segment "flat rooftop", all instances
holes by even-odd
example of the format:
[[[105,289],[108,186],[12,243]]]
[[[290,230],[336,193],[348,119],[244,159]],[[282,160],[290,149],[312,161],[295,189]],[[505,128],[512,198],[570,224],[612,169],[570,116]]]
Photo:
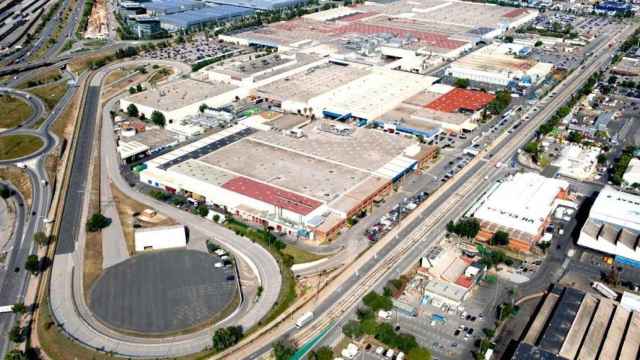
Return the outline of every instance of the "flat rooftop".
[[[462,111],[467,111],[474,112],[482,109],[493,100],[495,96],[482,91],[470,90],[457,88],[450,91],[425,105],[427,108],[438,111],[450,113]]]
[[[136,141],[145,145],[152,149],[164,146],[172,143],[178,140],[176,135],[164,129],[156,128],[150,128],[143,132],[138,132],[135,136],[129,137],[121,137],[120,140],[123,143],[128,143]]]
[[[344,66],[328,63],[327,64],[316,66],[309,69],[302,73],[295,74],[269,84],[258,88],[257,93],[262,96],[283,101],[286,100],[305,102],[312,98],[334,89],[338,86],[352,81],[362,77],[368,74],[367,70],[361,66],[351,65]]]
[[[234,78],[242,78],[254,75],[265,71],[272,70],[271,74],[275,74],[276,68],[284,68],[287,70],[308,64],[318,60],[320,58],[303,53],[287,54],[276,53],[263,56],[257,57],[255,53],[245,55],[228,59],[221,63],[214,64],[206,68],[207,71],[212,71],[229,75]]]
[[[251,178],[261,182],[294,192],[319,201],[330,201],[347,191],[370,175],[363,171],[330,162],[249,139],[244,139],[203,157],[200,160],[208,164],[220,167],[236,175]]]
[[[305,117],[298,115],[286,113],[282,114],[275,113],[279,115],[266,123],[266,124],[277,130],[285,130],[294,128],[299,126],[310,120]]]
[[[184,107],[222,94],[237,88],[236,86],[220,82],[204,82],[191,79],[182,79],[167,83],[157,88],[147,90],[130,96],[125,99],[131,102],[137,104],[154,108],[163,111],[173,111]]]
[[[357,170],[372,173],[391,161],[398,155],[402,154],[405,149],[416,142],[412,140],[369,129],[349,126],[352,131],[350,136],[335,135],[324,130],[324,125],[329,125],[330,121],[320,120],[303,127],[304,137],[296,138],[283,135],[273,131],[269,132],[258,132],[249,138],[263,143],[289,151],[298,153]]]

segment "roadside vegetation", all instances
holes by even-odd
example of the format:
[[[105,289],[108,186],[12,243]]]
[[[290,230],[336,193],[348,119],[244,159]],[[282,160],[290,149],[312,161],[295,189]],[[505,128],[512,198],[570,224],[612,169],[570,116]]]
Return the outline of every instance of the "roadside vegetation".
[[[43,85],[61,80],[63,75],[61,70],[57,68],[52,68],[42,72],[36,76],[31,78],[28,80],[20,84],[15,88],[22,89],[30,88]]]
[[[21,99],[8,95],[0,95],[0,112],[3,116],[0,116],[0,129],[8,129],[16,127],[28,119],[32,115],[33,111],[30,105]]]
[[[52,83],[47,85],[34,88],[30,90],[31,93],[41,98],[49,110],[52,110],[64,95],[67,90],[67,84],[63,82],[59,82],[57,83]]]

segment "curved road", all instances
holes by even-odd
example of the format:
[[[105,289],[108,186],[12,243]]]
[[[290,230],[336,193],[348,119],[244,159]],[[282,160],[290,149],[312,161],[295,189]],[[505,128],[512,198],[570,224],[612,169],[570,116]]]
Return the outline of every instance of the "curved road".
[[[184,64],[164,61],[138,60],[111,65],[101,70],[92,78],[87,90],[85,107],[83,112],[82,125],[78,139],[78,150],[73,165],[70,188],[75,190],[67,194],[60,232],[60,243],[56,252],[50,286],[50,303],[53,314],[69,335],[84,345],[125,356],[146,357],[167,357],[191,354],[211,346],[213,327],[187,335],[164,338],[141,338],[117,333],[98,322],[85,304],[81,283],[83,258],[82,209],[86,201],[83,190],[87,185],[85,181],[89,166],[90,158],[88,149],[100,114],[100,90],[103,80],[109,72],[118,67],[151,63],[178,67],[178,72],[187,72],[191,69]],[[108,107],[102,110],[104,123],[101,129],[101,144],[100,155],[108,180],[121,191],[133,199],[154,208],[184,224],[190,228],[213,238],[253,271],[264,290],[255,303],[246,303],[223,324],[238,324],[247,329],[257,324],[269,311],[277,299],[282,283],[277,262],[264,248],[210,221],[183,211],[161,202],[132,189],[120,173],[119,165]],[[108,105],[112,105],[115,100],[111,100]]]

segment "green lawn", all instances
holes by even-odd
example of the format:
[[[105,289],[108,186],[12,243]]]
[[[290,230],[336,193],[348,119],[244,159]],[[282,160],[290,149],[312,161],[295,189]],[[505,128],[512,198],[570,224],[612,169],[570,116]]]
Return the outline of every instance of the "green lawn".
[[[0,136],[0,160],[4,160],[13,159],[28,155],[39,149],[44,145],[43,140],[38,137],[30,135],[8,135],[6,136]]]
[[[34,88],[31,93],[41,98],[45,103],[48,109],[52,110],[59,101],[64,95],[66,91],[67,87],[66,83],[62,82],[63,83],[55,83],[48,85],[40,87]]]
[[[20,99],[12,96],[4,95],[0,95],[0,112],[3,116],[0,116],[0,129],[8,129],[16,127],[27,119],[32,113],[31,105]]]
[[[293,245],[287,245],[284,250],[282,250],[283,253],[292,256],[294,260],[294,264],[310,262],[318,260],[324,258],[325,256],[312,253],[302,249]]]

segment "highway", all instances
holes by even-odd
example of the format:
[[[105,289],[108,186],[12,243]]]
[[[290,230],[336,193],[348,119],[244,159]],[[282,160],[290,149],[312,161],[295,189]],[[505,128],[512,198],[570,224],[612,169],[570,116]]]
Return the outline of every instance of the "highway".
[[[625,32],[615,34],[607,41],[603,41],[581,68],[571,74],[555,88],[555,97],[549,96],[538,104],[539,111],[530,110],[525,116],[531,119],[512,134],[505,133],[426,202],[417,209],[397,231],[393,231],[350,265],[345,267],[341,272],[318,296],[319,301],[315,301],[304,306],[290,316],[290,320],[286,321],[271,329],[269,338],[248,338],[239,346],[227,352],[222,353],[218,358],[254,358],[268,350],[272,342],[282,337],[290,337],[300,346],[316,336],[333,323],[344,318],[368,291],[376,287],[392,273],[398,274],[428,250],[442,234],[447,222],[460,216],[498,175],[501,170],[494,167],[497,162],[507,163],[515,153],[534,133],[538,126],[551,117],[587,80],[592,74],[607,65],[615,48],[608,48],[609,41],[618,45],[634,30],[628,26]],[[299,332],[293,331],[295,319],[307,311],[315,311],[316,321]],[[412,232],[405,237],[407,230]]]
[[[117,333],[99,323],[91,313],[85,302],[81,283],[84,245],[83,227],[87,203],[87,176],[91,158],[90,149],[95,142],[94,135],[100,133],[101,139],[100,157],[104,163],[102,176],[108,176],[108,181],[134,200],[141,202],[186,225],[191,229],[212,237],[248,266],[258,278],[264,290],[257,302],[243,304],[242,309],[223,321],[221,325],[239,324],[247,329],[257,324],[267,313],[276,301],[282,282],[277,262],[264,248],[210,221],[158,201],[131,188],[121,175],[108,108],[113,99],[102,110],[102,119],[106,121],[100,129],[95,127],[100,121],[100,90],[103,80],[109,72],[120,66],[153,63],[178,67],[177,77],[182,72],[191,70],[188,66],[180,63],[144,60],[111,65],[98,72],[90,81],[87,91],[75,158],[73,164],[69,189],[75,189],[67,194],[61,220],[60,239],[56,252],[50,285],[50,302],[52,311],[58,323],[62,324],[68,335],[84,345],[125,356],[150,357],[179,356],[198,352],[211,345],[212,327],[188,335],[153,339],[135,337]]]

